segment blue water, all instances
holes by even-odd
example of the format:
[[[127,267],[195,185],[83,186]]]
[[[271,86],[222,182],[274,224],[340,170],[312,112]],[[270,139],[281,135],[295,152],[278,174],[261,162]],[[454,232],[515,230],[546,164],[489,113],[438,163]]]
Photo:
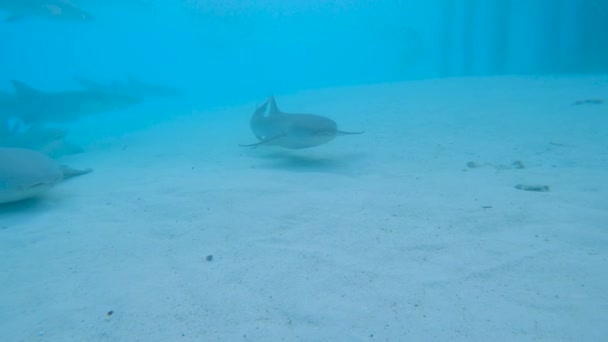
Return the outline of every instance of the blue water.
[[[173,85],[187,91],[202,105],[227,104],[264,97],[270,93],[298,91],[302,89],[461,75],[607,72],[608,68],[607,25],[604,19],[608,11],[606,3],[601,1],[427,1],[422,4],[414,1],[323,1],[301,2],[269,1],[117,1],[109,2],[80,0],[77,4],[95,15],[96,21],[89,23],[55,22],[41,18],[29,18],[0,26],[0,61],[1,89],[10,90],[9,79],[18,79],[43,89],[58,90],[73,86],[72,77],[80,75],[99,80],[123,79],[130,74],[152,81]]]
[[[95,171],[64,183],[31,200],[0,205],[0,341],[282,341],[605,340],[608,284],[604,269],[607,256],[607,176],[608,0],[430,0],[426,1],[318,0],[0,0],[0,35],[0,196],[10,183],[2,148],[17,147],[37,150],[59,163]],[[338,130],[365,133],[338,137],[326,145],[303,150],[237,147],[277,136],[255,138],[250,129],[250,116],[272,94],[282,111],[326,114],[338,122]],[[28,170],[21,165],[8,171]]]

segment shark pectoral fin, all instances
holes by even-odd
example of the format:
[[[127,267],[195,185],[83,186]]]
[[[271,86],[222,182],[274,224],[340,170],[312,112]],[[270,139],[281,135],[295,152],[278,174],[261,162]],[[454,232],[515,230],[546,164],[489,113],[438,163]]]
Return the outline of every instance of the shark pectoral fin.
[[[263,144],[264,143],[262,140],[262,142],[251,144],[239,144],[240,147],[249,147],[254,148],[258,147],[258,146]]]
[[[351,135],[362,134],[365,132],[351,132],[339,131],[338,130],[337,135]]]
[[[286,134],[282,134],[277,136],[261,140],[260,142],[252,144],[248,144],[244,145],[245,144],[239,144],[239,146],[244,147],[250,147],[254,148],[258,146],[263,145],[278,139],[284,137],[285,135]]]
[[[14,22],[19,21],[25,18],[27,16],[22,14],[16,13],[12,13],[14,14],[11,14],[5,18],[4,22]]]

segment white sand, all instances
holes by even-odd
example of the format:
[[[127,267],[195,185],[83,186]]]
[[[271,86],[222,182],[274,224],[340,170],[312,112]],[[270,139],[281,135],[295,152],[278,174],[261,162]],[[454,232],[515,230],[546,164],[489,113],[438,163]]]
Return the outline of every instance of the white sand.
[[[360,341],[444,341],[465,340],[502,341],[547,340],[598,341],[608,337],[608,104],[573,106],[575,100],[601,98],[608,102],[608,77],[584,77],[451,79],[312,91],[276,97],[283,111],[323,113],[337,120],[343,130],[366,130],[365,135],[342,137],[322,147],[297,152],[274,148],[244,149],[236,145],[255,141],[247,126],[254,105],[204,112],[90,146],[90,152],[64,160],[75,167],[95,167],[95,173],[62,184],[40,200],[0,209],[0,341]],[[516,160],[524,162],[526,169],[467,168],[466,162],[508,164]],[[513,189],[518,183],[550,185],[551,192],[530,192]]]

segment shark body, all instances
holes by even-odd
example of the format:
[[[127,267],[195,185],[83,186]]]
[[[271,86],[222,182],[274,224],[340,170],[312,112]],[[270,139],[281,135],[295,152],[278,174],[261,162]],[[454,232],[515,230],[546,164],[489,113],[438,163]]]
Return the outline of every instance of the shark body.
[[[258,143],[240,146],[248,146],[252,147],[263,146],[278,146],[290,149],[300,149],[313,147],[324,144],[332,140],[337,136],[342,135],[362,134],[364,132],[347,132],[338,130],[336,122],[326,117],[313,114],[305,114],[285,113],[280,111],[277,106],[274,97],[270,96],[268,100],[254,112],[250,120],[250,128],[259,141]]]
[[[57,164],[54,160],[43,154],[29,149],[0,147],[0,184],[0,204],[14,202],[38,196],[47,191],[65,179],[89,173],[91,169],[78,170]]]
[[[135,97],[143,98],[152,97],[176,97],[182,94],[176,89],[172,87],[158,84],[145,83],[132,76],[128,78],[127,82],[123,82],[115,81],[110,84],[104,84],[93,81],[89,79],[81,78],[76,78],[76,80],[80,85],[89,90],[114,93]]]
[[[0,9],[9,13],[8,17],[6,17],[5,22],[13,22],[18,21],[27,17],[38,17],[55,20],[78,22],[89,22],[95,20],[93,15],[81,9],[71,2],[67,0],[0,0]]]
[[[41,152],[51,157],[56,158],[71,154],[83,152],[83,148],[66,141],[66,136],[67,132],[63,129],[51,127],[45,127],[38,125],[34,125],[30,127],[22,128],[12,122],[7,122],[6,125],[0,123],[0,147],[9,147],[30,149]]]
[[[0,95],[0,118],[17,117],[27,124],[33,124],[43,122],[52,122],[57,123],[71,121],[87,115],[126,108],[141,102],[140,98],[110,92],[87,90],[79,91],[45,92],[37,90],[21,82],[13,80],[12,82],[16,92],[10,96]]]

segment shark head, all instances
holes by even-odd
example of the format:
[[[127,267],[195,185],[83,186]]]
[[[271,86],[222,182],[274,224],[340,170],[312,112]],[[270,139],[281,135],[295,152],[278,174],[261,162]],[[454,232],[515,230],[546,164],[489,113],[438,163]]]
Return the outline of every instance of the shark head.
[[[62,180],[62,175],[60,167],[52,160],[48,157],[39,152],[27,149],[0,147],[0,158],[3,162],[0,166],[0,204],[11,202],[18,201],[38,195],[49,189]]]

